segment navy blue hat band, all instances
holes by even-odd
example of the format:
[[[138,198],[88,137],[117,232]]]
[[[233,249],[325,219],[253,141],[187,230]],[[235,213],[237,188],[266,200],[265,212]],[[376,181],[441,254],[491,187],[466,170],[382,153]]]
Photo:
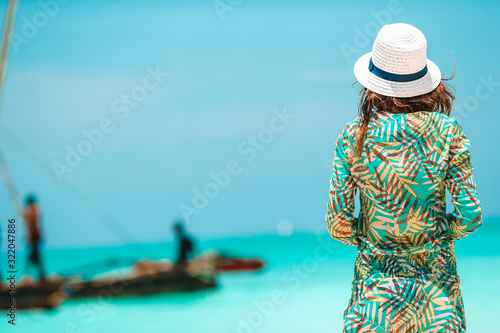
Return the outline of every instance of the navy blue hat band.
[[[371,58],[370,57],[369,67],[369,71],[378,77],[387,80],[397,82],[409,82],[417,80],[423,77],[427,74],[428,71],[427,64],[423,69],[418,72],[410,74],[396,74],[385,71],[375,66]]]

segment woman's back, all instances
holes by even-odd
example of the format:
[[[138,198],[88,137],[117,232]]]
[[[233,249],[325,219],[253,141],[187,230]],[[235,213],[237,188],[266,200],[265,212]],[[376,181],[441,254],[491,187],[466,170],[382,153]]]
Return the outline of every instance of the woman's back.
[[[333,236],[348,244],[359,244],[361,250],[375,254],[397,254],[427,252],[454,246],[451,239],[459,238],[479,227],[481,222],[479,201],[477,197],[470,159],[469,143],[460,126],[453,118],[438,112],[421,112],[393,114],[386,112],[374,111],[368,126],[361,154],[356,153],[355,140],[360,124],[359,117],[348,124],[339,137],[333,167],[348,177],[332,177],[328,222]],[[353,215],[353,205],[342,215],[346,202],[356,188],[360,189],[361,208],[354,234],[349,228],[338,228],[337,224],[342,224]],[[445,188],[450,190],[452,201],[457,209],[453,221],[448,221],[446,214]]]

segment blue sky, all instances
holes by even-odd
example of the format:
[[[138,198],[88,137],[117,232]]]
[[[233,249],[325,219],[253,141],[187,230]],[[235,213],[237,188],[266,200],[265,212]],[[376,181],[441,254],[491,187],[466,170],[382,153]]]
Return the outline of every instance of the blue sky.
[[[55,8],[49,0],[20,2],[14,29],[18,42],[11,50],[0,120],[0,147],[6,156],[21,195],[33,192],[39,196],[43,212],[43,224],[48,248],[94,246],[129,242],[158,242],[171,239],[171,222],[181,216],[182,204],[193,206],[193,196],[213,180],[210,175],[226,169],[228,163],[237,163],[238,170],[199,213],[191,216],[188,228],[200,238],[275,233],[278,225],[292,225],[296,231],[323,231],[333,145],[340,130],[357,115],[357,90],[351,86],[355,80],[352,70],[355,59],[369,50],[381,22],[403,22],[415,25],[424,32],[428,41],[428,57],[439,65],[445,78],[453,72],[453,53],[456,60],[457,76],[451,83],[456,89],[458,117],[470,139],[476,178],[485,217],[499,217],[497,168],[498,164],[500,69],[497,65],[500,24],[496,17],[500,6],[494,2],[478,4],[462,1],[373,1],[343,2],[225,1],[218,14],[213,1],[70,1]],[[67,148],[76,149],[86,137],[82,132],[98,128],[103,122],[112,128],[70,173],[65,173],[61,183],[53,169],[53,162],[65,163]],[[5,220],[14,214],[4,186],[0,190],[1,219]],[[269,132],[277,112],[292,114],[287,124]],[[124,117],[124,96],[132,94],[141,98]],[[250,154],[251,138],[259,135],[267,140]],[[152,81],[151,71],[166,73],[159,82]],[[53,15],[45,15],[40,3],[46,4]]]

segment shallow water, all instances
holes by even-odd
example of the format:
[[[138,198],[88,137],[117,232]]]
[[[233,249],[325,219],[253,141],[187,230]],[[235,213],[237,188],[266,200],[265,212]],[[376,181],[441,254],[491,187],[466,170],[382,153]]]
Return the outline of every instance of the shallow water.
[[[66,332],[215,332],[219,333],[230,332],[246,333],[255,332],[341,332],[342,314],[348,302],[354,262],[354,249],[330,239],[328,235],[296,234],[285,238],[274,235],[206,241],[199,244],[204,249],[229,249],[240,254],[266,258],[268,266],[265,271],[255,273],[225,274],[218,279],[219,287],[215,290],[181,294],[159,295],[145,297],[92,300],[68,300],[54,311],[18,311],[15,332],[61,333]],[[500,254],[496,246],[500,230],[498,220],[488,219],[478,232],[458,242],[455,248],[466,312],[468,332],[490,332],[496,325],[500,287],[496,282],[500,269]],[[59,271],[114,256],[133,257],[134,253],[130,248],[115,247],[88,250],[80,249],[46,251],[50,271]],[[149,250],[157,257],[171,255],[171,245],[148,245]],[[2,313],[0,327],[2,332],[12,329],[7,324],[7,317]]]

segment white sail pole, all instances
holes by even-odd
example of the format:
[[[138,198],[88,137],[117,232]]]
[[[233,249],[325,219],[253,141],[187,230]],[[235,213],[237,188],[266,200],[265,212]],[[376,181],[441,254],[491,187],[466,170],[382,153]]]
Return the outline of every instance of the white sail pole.
[[[5,17],[5,21],[1,43],[0,64],[0,111],[1,109],[2,95],[5,80],[5,76],[7,68],[7,60],[9,51],[9,47],[12,34],[13,25],[15,17],[15,13],[17,8],[17,0],[9,0],[7,9]]]
[[[3,90],[7,68],[7,61],[15,16],[17,5],[17,0],[9,0],[7,7],[1,43],[0,60],[0,111],[2,102]],[[22,203],[19,196],[3,153],[0,150],[0,171],[10,199],[16,212],[22,220],[23,219],[22,208]]]

